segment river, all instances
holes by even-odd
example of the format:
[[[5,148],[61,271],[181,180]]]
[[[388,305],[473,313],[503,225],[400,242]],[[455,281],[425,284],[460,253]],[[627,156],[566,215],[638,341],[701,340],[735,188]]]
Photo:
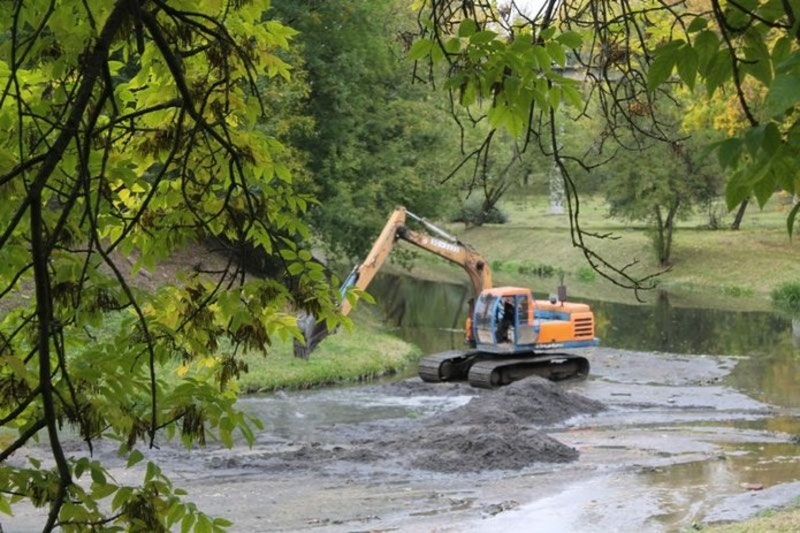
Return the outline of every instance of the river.
[[[735,300],[741,309],[736,311],[694,307],[672,306],[667,291],[660,291],[651,296],[652,304],[602,302],[579,298],[574,300],[589,304],[595,314],[596,334],[601,340],[601,345],[628,350],[665,352],[670,353],[746,356],[729,378],[731,384],[763,402],[790,407],[800,407],[800,325],[773,313],[747,310],[748,301],[746,297]],[[472,290],[466,285],[423,280],[403,275],[379,274],[371,284],[369,291],[375,298],[383,318],[399,337],[420,346],[426,354],[463,347],[463,322]],[[547,294],[535,294],[540,298],[546,298]]]
[[[398,375],[381,383],[244,397],[239,405],[266,424],[252,449],[240,444],[229,450],[213,443],[206,449],[184,450],[164,442],[160,449],[144,450],[206,512],[235,521],[232,531],[305,531],[337,533],[355,531],[540,531],[549,533],[654,532],[684,531],[707,522],[745,519],[761,510],[790,504],[800,496],[800,340],[790,321],[766,312],[748,311],[745,297],[738,311],[673,306],[668,293],[660,293],[647,305],[587,301],[595,313],[601,348],[588,349],[592,372],[588,380],[559,384],[563,389],[604,403],[608,410],[589,416],[580,416],[543,428],[553,438],[581,452],[578,460],[566,464],[538,463],[519,470],[444,473],[415,468],[408,460],[421,450],[413,444],[401,448],[385,444],[385,437],[419,430],[417,423],[467,404],[475,393],[468,386],[445,384],[425,385]],[[369,289],[378,302],[374,309],[394,333],[429,353],[462,347],[462,323],[469,296],[468,287],[395,275],[379,275]],[[138,466],[126,470],[112,443],[100,443],[95,452],[117,479],[134,483],[144,474]],[[22,507],[5,527],[9,531],[37,531],[42,514]]]

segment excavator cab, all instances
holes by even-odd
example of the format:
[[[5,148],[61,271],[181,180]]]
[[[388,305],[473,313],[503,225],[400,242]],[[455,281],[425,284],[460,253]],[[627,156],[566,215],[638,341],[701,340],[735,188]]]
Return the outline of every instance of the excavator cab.
[[[594,323],[593,314],[587,305],[562,301],[534,300],[529,289],[514,287],[501,287],[482,291],[475,305],[472,320],[472,338],[476,348],[483,352],[502,354],[514,354],[556,348],[576,348],[596,345],[598,341],[594,336]]]
[[[472,321],[473,325],[472,337],[477,347],[482,350],[486,347],[492,347],[491,353],[514,353],[518,346],[531,345],[535,342],[535,333],[528,320],[531,306],[531,296],[529,290],[504,287],[500,289],[484,290],[476,303]]]

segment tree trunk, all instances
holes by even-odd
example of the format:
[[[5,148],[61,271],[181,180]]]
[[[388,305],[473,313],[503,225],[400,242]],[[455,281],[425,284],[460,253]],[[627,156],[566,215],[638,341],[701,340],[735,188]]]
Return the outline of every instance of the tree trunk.
[[[653,240],[654,250],[659,260],[659,262],[663,264],[662,257],[663,259],[664,239],[664,222],[661,211],[660,206],[655,206],[656,231]]]
[[[664,236],[662,242],[661,265],[665,266],[669,264],[674,227],[674,221],[681,201],[677,200],[670,208],[664,226]]]
[[[733,222],[731,226],[731,230],[739,230],[741,222],[744,216],[747,207],[749,203],[749,199],[745,199],[740,205]]]
[[[560,215],[565,213],[565,209],[564,207],[566,194],[564,186],[564,180],[559,166],[554,163],[549,179],[549,214]]]

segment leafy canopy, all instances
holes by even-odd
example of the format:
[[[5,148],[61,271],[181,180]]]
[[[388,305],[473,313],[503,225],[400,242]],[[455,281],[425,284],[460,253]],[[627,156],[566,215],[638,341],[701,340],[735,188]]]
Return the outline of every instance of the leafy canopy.
[[[684,1],[641,0],[630,2],[583,0],[544,0],[536,12],[521,11],[518,3],[479,3],[463,0],[418,0],[413,4],[419,13],[420,35],[409,54],[434,76],[442,76],[455,101],[479,121],[485,119],[493,129],[503,130],[550,155],[564,176],[573,244],[582,250],[587,260],[601,275],[620,286],[638,289],[652,287],[649,276],[636,276],[606,261],[585,238],[596,237],[580,229],[580,197],[566,163],[571,162],[589,171],[593,162],[559,143],[560,127],[556,111],[567,102],[573,121],[597,108],[607,125],[598,140],[598,149],[609,142],[624,150],[641,150],[654,141],[673,142],[670,125],[662,121],[659,109],[676,103],[671,87],[681,82],[691,89],[702,83],[709,97],[722,90],[736,94],[745,122],[742,133],[715,146],[721,163],[730,173],[726,196],[731,208],[753,195],[763,204],[779,188],[796,193],[800,186],[800,132],[797,119],[800,103],[800,8],[799,0]],[[755,110],[757,94],[746,94],[744,86],[751,78],[767,92],[764,105]],[[790,234],[799,208],[794,207],[787,220]],[[488,147],[474,155],[485,158],[488,152]]]
[[[282,58],[296,31],[266,16],[269,1],[119,0],[115,2],[77,0],[0,2],[0,188],[0,419],[12,436],[4,441],[0,465],[0,512],[9,513],[21,499],[48,510],[44,529],[166,531],[180,524],[183,531],[218,531],[229,523],[200,513],[151,461],[137,486],[114,481],[103,464],[81,453],[67,454],[61,444],[63,423],[74,427],[90,453],[97,438],[113,440],[130,467],[141,461],[162,433],[191,445],[213,437],[230,446],[236,434],[251,442],[256,424],[235,409],[236,388],[231,379],[247,368],[236,356],[243,349],[267,351],[272,338],[297,335],[292,307],[307,307],[334,327],[339,321],[332,294],[320,266],[298,244],[310,236],[302,217],[314,199],[295,190],[285,148],[266,125],[262,90],[271,87],[273,78],[289,78],[292,68]],[[148,292],[130,282],[140,268],[149,268],[179,248],[210,239],[225,247],[230,260],[221,272],[195,274]],[[238,259],[256,249],[282,266],[270,280],[246,277]],[[25,447],[40,429],[45,431],[50,457],[41,457]],[[129,270],[124,257],[136,259]]]

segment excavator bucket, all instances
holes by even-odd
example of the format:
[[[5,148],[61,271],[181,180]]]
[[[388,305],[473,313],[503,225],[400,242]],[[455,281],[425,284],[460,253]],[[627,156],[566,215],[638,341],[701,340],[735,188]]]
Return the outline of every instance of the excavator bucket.
[[[294,355],[305,360],[314,350],[320,342],[330,334],[324,322],[317,322],[314,316],[304,312],[301,312],[297,320],[297,324],[304,338],[304,342],[294,339]]]

